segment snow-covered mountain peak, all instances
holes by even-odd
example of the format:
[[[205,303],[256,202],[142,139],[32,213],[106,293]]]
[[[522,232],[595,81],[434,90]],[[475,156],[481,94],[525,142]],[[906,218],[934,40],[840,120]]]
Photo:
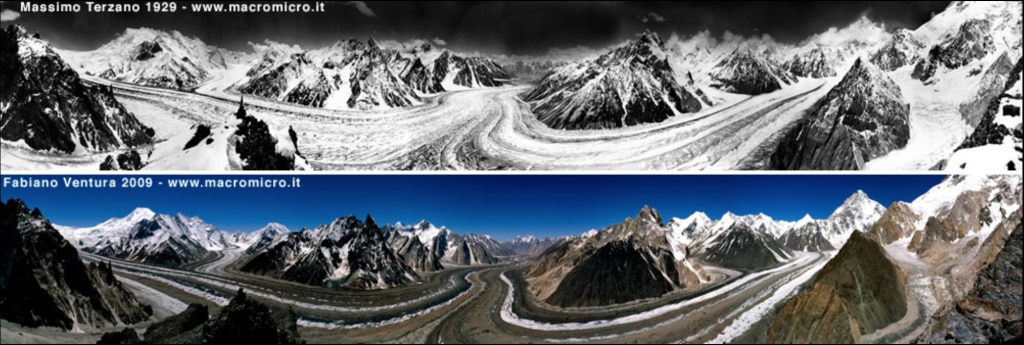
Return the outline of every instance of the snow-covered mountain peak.
[[[989,190],[1001,185],[1014,189],[1021,189],[1021,176],[1007,175],[988,175],[972,174],[970,175],[953,175],[948,177],[940,183],[933,187],[910,203],[912,209],[918,214],[930,215],[937,213],[940,209],[952,205],[959,195],[967,191],[974,191]]]
[[[836,87],[839,90],[859,90],[868,89],[878,93],[882,93],[884,97],[891,99],[902,99],[902,92],[898,85],[890,78],[886,74],[882,69],[870,62],[858,57],[851,68]]]
[[[18,41],[18,54],[23,60],[32,57],[57,56],[49,44],[49,43],[42,39],[38,38],[38,34],[34,34],[30,35],[24,27],[16,24],[13,24],[9,30],[13,30]]]
[[[844,201],[825,221],[826,228],[823,232],[824,237],[836,248],[840,248],[847,239],[852,231],[865,231],[880,218],[885,211],[885,207],[872,199],[860,189],[848,197]]]
[[[864,215],[871,215],[876,214],[880,216],[885,210],[884,206],[870,198],[866,193],[861,190],[856,190],[852,195],[845,199],[843,203],[830,215],[829,219],[846,216],[851,214]]]
[[[803,217],[794,224],[793,228],[800,228],[806,225],[807,224],[812,223],[815,221],[809,214],[805,214]]]
[[[537,237],[530,235],[526,235],[528,236],[516,236],[512,241],[512,243],[516,244],[521,243],[531,243],[537,241]]]
[[[728,211],[722,215],[719,220],[719,222],[724,223],[733,223],[740,217],[730,211]]]
[[[124,218],[122,218],[125,222],[134,223],[146,219],[151,219],[157,214],[149,208],[145,207],[136,208]]]
[[[711,221],[710,217],[705,213],[700,211],[696,211],[685,218],[673,217],[670,221],[670,223],[675,223],[688,224],[697,222],[704,223],[710,223]]]
[[[143,220],[150,220],[157,216],[155,212],[148,208],[144,207],[138,207],[125,216],[120,218],[115,217],[93,227],[91,229],[101,230],[111,230],[129,227]]]
[[[285,225],[278,223],[274,222],[270,222],[262,228],[256,231],[256,232],[267,235],[276,235],[291,232]]]
[[[92,51],[81,52],[75,51],[61,51],[62,55],[68,60],[69,64],[81,72],[112,80],[148,86],[176,89],[190,90],[209,79],[214,71],[226,69],[229,64],[249,60],[248,55],[208,45],[198,38],[187,36],[177,31],[168,32],[149,28],[127,28],[111,41]]]
[[[667,225],[670,230],[671,235],[680,235],[682,236],[680,241],[684,244],[688,244],[705,233],[714,223],[704,212],[697,211],[687,217],[682,219],[675,217],[671,218]]]
[[[441,226],[439,227],[424,219],[413,225],[406,225],[400,222],[396,222],[393,228],[400,234],[407,237],[415,237],[419,239],[420,243],[425,244],[429,244],[433,243],[437,237],[443,234],[446,236],[452,233],[448,228]]]
[[[833,27],[824,32],[809,37],[803,45],[824,46],[831,47],[850,44],[869,45],[883,44],[890,38],[890,34],[886,30],[884,24],[874,22],[864,15],[857,19],[857,20],[845,27]]]
[[[639,63],[647,65],[666,59],[668,55],[664,43],[656,33],[648,30],[641,34],[637,39],[630,41],[607,54],[603,55],[597,59],[597,63],[602,66]]]
[[[992,27],[996,44],[1008,49],[1016,49],[1019,53],[1021,38],[1021,21],[1022,5],[1021,1],[954,1],[943,11],[933,17],[914,32],[917,37],[927,44],[936,44],[956,34],[960,27],[965,23],[971,20],[981,19],[989,21]]]

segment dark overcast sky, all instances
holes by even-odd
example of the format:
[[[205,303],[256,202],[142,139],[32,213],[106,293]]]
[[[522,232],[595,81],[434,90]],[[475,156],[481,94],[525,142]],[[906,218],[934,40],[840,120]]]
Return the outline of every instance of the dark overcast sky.
[[[455,50],[478,50],[491,53],[518,54],[542,54],[552,47],[567,48],[579,45],[600,48],[622,41],[645,29],[655,30],[666,37],[673,32],[687,35],[708,28],[717,36],[726,30],[747,36],[767,33],[784,42],[795,42],[834,26],[846,26],[863,14],[892,28],[899,27],[915,28],[946,7],[949,1],[773,2],[468,2],[365,2],[364,6],[342,2],[327,2],[325,13],[305,14],[199,14],[179,12],[175,14],[59,14],[21,13],[14,22],[41,33],[56,46],[68,49],[92,49],[108,41],[125,28],[146,26],[161,29],[174,29],[216,45],[232,49],[246,49],[246,42],[267,39],[314,48],[352,37],[405,40],[410,38],[443,39]],[[4,1],[0,8],[17,11],[20,2]]]

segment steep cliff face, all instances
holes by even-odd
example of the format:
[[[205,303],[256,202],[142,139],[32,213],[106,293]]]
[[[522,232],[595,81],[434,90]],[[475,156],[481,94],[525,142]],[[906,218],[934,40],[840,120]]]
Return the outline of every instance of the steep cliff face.
[[[788,302],[769,326],[765,342],[770,343],[859,343],[862,335],[873,332],[903,317],[907,310],[907,292],[902,271],[893,263],[881,245],[865,237],[858,231],[853,231],[850,238],[836,256],[828,262],[816,276],[810,288]]]
[[[915,37],[913,32],[907,29],[899,29],[893,35],[890,41],[879,50],[872,56],[870,61],[885,71],[892,71],[904,66],[916,64],[921,58],[922,52],[924,45]]]
[[[910,139],[909,118],[910,105],[904,99],[900,87],[882,71],[868,62],[858,59],[840,83],[821,100],[811,114],[786,135],[780,142],[770,159],[770,169],[787,170],[861,170],[868,161],[905,146]]]
[[[68,243],[38,209],[30,211],[22,201],[13,199],[4,204],[0,204],[0,318],[30,327],[50,326],[69,330],[82,325],[98,327],[137,323],[148,319],[151,309],[141,304],[132,293],[115,278],[109,264],[83,264],[76,249]]]
[[[915,225],[921,217],[915,213],[907,203],[898,201],[893,203],[879,219],[866,231],[865,236],[884,245],[909,236],[916,230]]]
[[[1022,289],[1022,244],[1024,240],[1024,231],[1019,222],[1016,229],[1010,234],[1003,247],[992,261],[979,272],[977,279],[968,295],[951,305],[944,306],[929,321],[929,329],[916,340],[921,343],[1001,343],[1019,341],[1024,333],[1024,327],[1021,317],[1024,306],[1021,293]]]
[[[101,152],[153,143],[154,130],[144,125],[115,99],[110,88],[103,86],[87,86],[76,72],[44,41],[36,36],[31,36],[19,26],[12,25],[0,31],[0,40],[5,48],[0,54],[5,75],[0,80],[4,85],[0,97],[0,108],[4,112],[0,124],[0,137],[11,142],[23,141],[25,145],[36,150],[68,153]]]
[[[963,104],[961,108],[963,114],[981,114],[976,118],[964,118],[968,121],[977,119],[977,125],[971,135],[961,143],[948,161],[946,170],[959,171],[969,171],[973,170],[991,172],[1003,170],[1010,171],[1019,171],[1024,169],[1024,133],[1021,126],[1022,122],[1021,110],[1022,106],[1022,66],[1024,59],[1019,59],[1006,78],[1005,84],[997,88],[998,92],[992,92],[990,98],[980,97],[974,101]],[[1006,66],[1008,60],[1005,53],[995,64],[990,71],[998,75]],[[1003,78],[993,77],[990,82],[997,83]]]

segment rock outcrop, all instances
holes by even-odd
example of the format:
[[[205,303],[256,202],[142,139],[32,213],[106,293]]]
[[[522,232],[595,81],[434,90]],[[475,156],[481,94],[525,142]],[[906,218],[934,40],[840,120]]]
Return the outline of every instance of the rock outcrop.
[[[69,330],[79,326],[105,327],[121,324],[131,324],[147,320],[152,310],[139,302],[134,295],[116,279],[109,263],[83,265],[76,248],[66,241],[38,209],[30,210],[22,201],[11,199],[5,204],[0,204],[0,315],[3,319],[29,327],[49,326]]]
[[[768,168],[780,170],[861,170],[868,161],[905,146],[910,139],[909,118],[910,105],[904,99],[900,87],[880,69],[859,58],[842,81],[821,100],[810,114],[785,135],[770,158]]]
[[[190,304],[184,312],[155,323],[147,328],[143,340],[131,329],[126,329],[120,332],[104,334],[100,342],[110,344],[220,344],[224,343],[263,344],[300,344],[305,343],[297,331],[297,316],[291,310],[285,311],[276,310],[259,301],[247,296],[243,291],[239,290],[236,296],[220,310],[219,314],[210,319],[208,307],[197,304]]]
[[[112,89],[106,86],[89,86],[80,79],[79,75],[44,41],[28,34],[20,26],[12,25],[0,31],[0,40],[4,48],[0,53],[0,61],[4,61],[4,76],[0,77],[3,87],[0,93],[0,107],[3,111],[3,118],[0,124],[0,136],[5,140],[14,142],[23,141],[30,149],[66,153],[103,152],[153,143],[154,130],[144,125],[115,98]]]
[[[1024,231],[1019,223],[992,262],[982,269],[970,293],[964,298],[951,305],[945,306],[934,315],[926,332],[916,340],[920,343],[1013,343],[1019,341],[1024,333],[1024,323],[1022,323],[1022,311],[1024,307],[1021,294],[1022,288],[1022,241],[1024,241]]]
[[[859,343],[862,335],[870,333],[902,318],[907,310],[907,292],[902,271],[893,263],[881,245],[865,237],[858,231],[854,231],[842,249],[819,272],[809,288],[788,302],[768,327],[765,343]]]

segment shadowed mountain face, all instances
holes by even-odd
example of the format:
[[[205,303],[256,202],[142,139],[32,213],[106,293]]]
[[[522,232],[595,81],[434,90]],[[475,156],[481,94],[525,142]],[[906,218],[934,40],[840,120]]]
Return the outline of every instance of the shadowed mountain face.
[[[695,245],[694,255],[704,261],[731,268],[750,269],[761,269],[777,265],[789,260],[793,254],[787,247],[763,233],[754,230],[742,223],[736,223],[720,233],[698,241]]]
[[[822,230],[820,225],[815,223],[810,223],[801,227],[793,229],[785,233],[778,241],[791,250],[798,251],[814,251],[818,252],[834,250],[835,249],[832,245],[822,234]]]
[[[770,169],[787,170],[858,170],[863,168],[866,162],[905,146],[909,139],[909,120],[910,104],[904,100],[900,86],[881,70],[869,62],[858,59],[840,83],[818,102],[814,110],[781,140],[770,160]]]
[[[532,291],[541,299],[550,304],[565,307],[597,306],[615,304],[659,296],[679,288],[693,287],[710,280],[701,266],[689,256],[688,250],[676,234],[663,224],[661,217],[655,210],[645,206],[635,218],[631,218],[600,231],[595,230],[566,242],[542,255],[536,262],[523,270]]]
[[[3,118],[0,122],[0,137],[11,142],[23,141],[30,148],[43,151],[57,151],[65,153],[84,152],[101,152],[153,143],[154,130],[144,125],[117,100],[110,88],[102,86],[88,86],[82,81],[77,73],[38,36],[31,36],[20,26],[12,25],[0,31],[0,39],[4,48],[0,53],[4,75],[0,80],[4,85],[0,92],[0,102],[3,106]]]
[[[890,259],[881,245],[867,238],[858,231],[854,231],[839,253],[821,269],[808,289],[786,304],[769,327],[765,342],[770,343],[859,343],[862,335],[873,332],[903,317],[907,310],[907,299],[903,273]]]
[[[677,82],[662,41],[655,33],[645,32],[641,37],[594,60],[555,68],[531,91],[523,95],[523,99],[529,103],[540,121],[555,129],[591,129],[624,127],[645,123],[660,122],[678,114],[697,112],[709,102],[697,98],[704,94],[699,90],[691,91]]]
[[[83,264],[76,249],[60,235],[38,209],[30,211],[22,201],[13,199],[4,204],[0,204],[0,318],[30,327],[49,326],[68,330],[79,325],[100,327],[135,323],[147,320],[152,310],[142,304],[114,276],[109,264]]]
[[[562,307],[570,306],[579,307],[615,304],[627,302],[638,299],[657,297],[671,291],[674,286],[663,278],[657,267],[650,265],[649,254],[640,251],[627,241],[614,241],[599,249],[568,274],[556,290],[545,302]],[[670,257],[664,259],[671,260],[671,254],[662,253]]]

